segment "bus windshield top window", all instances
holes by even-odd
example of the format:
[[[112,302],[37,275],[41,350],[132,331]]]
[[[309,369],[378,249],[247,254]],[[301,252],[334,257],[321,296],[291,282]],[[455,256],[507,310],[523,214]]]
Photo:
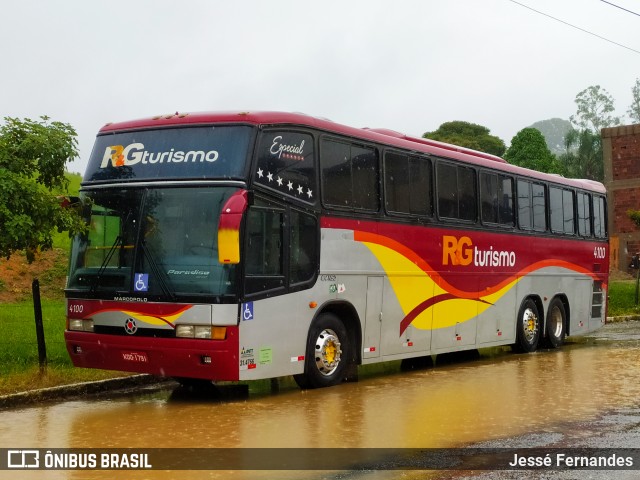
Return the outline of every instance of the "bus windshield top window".
[[[247,157],[251,141],[252,128],[243,126],[210,126],[208,127],[190,127],[137,131],[102,135],[97,137],[84,178],[84,183],[93,183],[116,180],[122,182],[141,180],[170,179],[221,179],[243,178],[247,162]]]

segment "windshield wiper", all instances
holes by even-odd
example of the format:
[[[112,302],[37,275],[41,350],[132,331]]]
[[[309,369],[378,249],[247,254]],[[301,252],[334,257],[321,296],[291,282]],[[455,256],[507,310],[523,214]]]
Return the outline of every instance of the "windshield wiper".
[[[165,273],[163,269],[161,269],[148,246],[146,245],[146,241],[143,240],[140,242],[143,253],[149,264],[152,270],[154,277],[158,279],[161,289],[166,296],[172,301],[176,301],[176,296],[173,291],[173,288],[168,277]]]
[[[99,282],[116,250],[120,246],[124,246],[124,229],[133,213],[132,209],[130,207],[124,220],[120,225],[120,231],[114,242],[110,248],[100,267],[96,276],[95,276],[90,289],[90,293],[95,293]]]
[[[92,282],[90,290],[91,293],[95,293],[97,289],[100,280],[105,271],[107,266],[110,262],[117,248],[122,242],[123,238],[119,235],[118,235],[109,250]]]

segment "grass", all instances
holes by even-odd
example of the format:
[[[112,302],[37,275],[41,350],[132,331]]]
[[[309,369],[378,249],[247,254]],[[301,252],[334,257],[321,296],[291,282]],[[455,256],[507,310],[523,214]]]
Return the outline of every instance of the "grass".
[[[42,308],[47,360],[47,368],[40,372],[38,361],[38,351],[33,306],[32,302],[26,302],[3,304],[0,310],[0,323],[3,327],[3,334],[0,340],[0,395],[64,384],[103,379],[124,375],[120,373],[88,369],[78,369],[73,366],[69,358],[64,341],[65,319],[65,300],[52,300],[42,299]]]
[[[42,294],[52,298],[42,298],[43,323],[47,357],[47,368],[40,370],[38,362],[38,352],[33,305],[29,294],[24,296],[16,292],[15,297],[21,298],[29,297],[29,300],[13,301],[0,305],[0,324],[2,328],[0,339],[0,395],[72,383],[105,379],[129,374],[118,372],[76,368],[72,364],[67,352],[64,340],[65,319],[65,302],[62,296],[62,288],[67,271],[68,254],[70,247],[70,239],[67,232],[57,233],[53,235],[53,246],[56,253],[45,266],[36,259],[37,272],[32,272],[17,262],[18,267],[5,263],[2,267],[13,276],[27,276],[31,284],[31,276],[36,277],[40,280]],[[68,193],[60,190],[59,194],[77,195],[82,177],[78,174],[66,174],[69,181]],[[0,291],[8,287],[0,280]],[[20,257],[23,253],[17,251],[14,255]]]
[[[609,295],[608,314],[610,316],[640,315],[640,306],[635,304],[636,280],[626,280],[624,281],[614,281],[610,282]]]

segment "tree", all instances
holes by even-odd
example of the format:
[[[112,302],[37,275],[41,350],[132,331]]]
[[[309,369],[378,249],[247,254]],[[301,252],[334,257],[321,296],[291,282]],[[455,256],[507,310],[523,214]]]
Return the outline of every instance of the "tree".
[[[615,109],[613,97],[604,89],[601,89],[600,85],[591,86],[577,94],[575,101],[578,107],[577,114],[570,117],[570,121],[580,130],[587,129],[599,133],[602,128],[610,127],[620,124],[620,118],[612,115]]]
[[[635,122],[640,123],[640,78],[637,78],[635,84],[632,88],[632,102],[627,113],[631,119]]]
[[[422,137],[476,150],[498,156],[502,156],[506,149],[505,142],[496,136],[490,135],[490,129],[480,125],[462,121],[453,121],[443,123],[435,132],[426,132]]]
[[[0,255],[8,258],[14,251],[25,250],[29,262],[34,261],[36,250],[50,248],[52,244],[52,233],[54,229],[76,233],[85,229],[84,224],[75,209],[63,208],[57,190],[66,192],[67,182],[65,174],[65,164],[78,156],[76,136],[75,130],[68,124],[52,121],[44,115],[38,121],[6,117],[0,128]]]
[[[529,127],[521,130],[511,139],[511,144],[504,157],[509,163],[539,171],[549,173],[562,173],[562,168],[547,146],[546,140],[540,131],[535,128]]]
[[[539,121],[529,126],[538,130],[543,134],[548,147],[552,154],[558,155],[564,152],[564,139],[566,134],[573,128],[571,124],[568,120],[557,118],[553,118],[545,120]]]
[[[566,169],[567,175],[573,178],[581,178],[595,180],[602,182],[604,178],[604,166],[601,137],[600,133],[593,132],[588,129],[578,130],[572,129],[565,138],[565,153],[561,155],[559,159]]]

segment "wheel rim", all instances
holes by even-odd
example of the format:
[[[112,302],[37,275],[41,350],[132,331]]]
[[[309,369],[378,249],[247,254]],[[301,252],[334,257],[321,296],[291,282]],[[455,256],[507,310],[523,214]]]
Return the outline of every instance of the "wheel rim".
[[[332,329],[324,329],[318,336],[315,345],[315,360],[317,369],[322,375],[329,376],[335,372],[340,362],[342,352],[341,349],[341,344],[337,335]]]
[[[525,338],[528,343],[533,343],[535,339],[537,334],[538,328],[537,316],[534,310],[530,308],[526,308],[523,314],[523,333]]]
[[[564,327],[562,313],[559,307],[555,306],[552,310],[549,317],[549,334],[556,338],[561,338]]]

